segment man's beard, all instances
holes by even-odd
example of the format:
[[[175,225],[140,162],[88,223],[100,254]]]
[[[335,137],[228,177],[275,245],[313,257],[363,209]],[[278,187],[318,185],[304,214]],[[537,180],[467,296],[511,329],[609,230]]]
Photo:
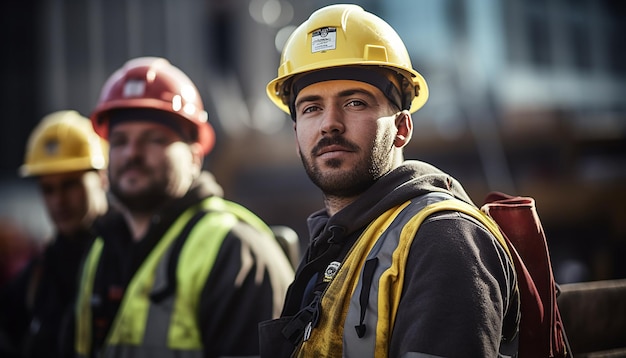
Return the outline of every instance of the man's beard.
[[[300,157],[306,172],[313,183],[321,189],[326,196],[332,196],[344,198],[354,197],[362,193],[375,183],[378,179],[389,171],[392,165],[389,153],[393,145],[393,140],[386,136],[380,136],[373,145],[367,156],[360,161],[353,167],[339,173],[333,174],[327,173],[318,166],[311,158],[315,158],[315,153],[323,147],[334,144],[349,148],[357,153],[362,150],[359,147],[349,142],[342,137],[337,136],[324,138],[312,149],[309,157],[304,156],[300,150]],[[325,165],[334,168],[339,168],[343,161],[339,159],[332,159],[325,161]]]
[[[110,179],[110,191],[123,206],[131,212],[138,213],[149,213],[153,212],[165,203],[171,199],[167,192],[168,185],[167,180],[167,176],[159,176],[149,172],[149,169],[141,165],[134,165],[150,175],[151,180],[149,186],[140,191],[132,193],[127,193],[122,190],[116,181]],[[120,176],[126,168],[120,171]]]
[[[142,191],[130,194],[126,194],[120,190],[119,186],[115,184],[111,184],[110,189],[112,193],[115,197],[125,208],[134,213],[149,213],[153,212],[163,204],[170,199],[165,192],[160,186],[154,185],[151,186]]]

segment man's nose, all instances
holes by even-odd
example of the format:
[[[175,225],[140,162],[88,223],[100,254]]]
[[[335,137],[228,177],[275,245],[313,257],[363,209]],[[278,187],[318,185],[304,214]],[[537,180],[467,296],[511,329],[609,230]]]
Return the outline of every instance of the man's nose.
[[[345,129],[344,120],[344,114],[342,110],[336,106],[328,106],[324,111],[322,122],[320,128],[320,130],[323,135],[328,134],[343,133]]]
[[[123,150],[124,157],[129,158],[134,158],[142,155],[142,154],[145,148],[143,141],[136,139],[132,139],[127,141]]]

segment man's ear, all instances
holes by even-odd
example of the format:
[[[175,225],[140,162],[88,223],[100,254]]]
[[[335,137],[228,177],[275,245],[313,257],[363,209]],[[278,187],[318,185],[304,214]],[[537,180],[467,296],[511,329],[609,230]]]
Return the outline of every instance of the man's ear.
[[[396,114],[395,124],[397,129],[396,137],[394,140],[394,145],[399,148],[401,148],[408,144],[412,136],[412,132],[413,130],[411,114],[406,110],[404,110]]]
[[[204,154],[202,146],[198,143],[190,143],[190,148],[192,156],[192,160],[194,165],[194,168],[197,168],[197,172],[194,172],[194,175],[199,175],[202,170],[203,162],[204,158]]]
[[[107,169],[101,169],[103,170],[98,170],[98,174],[100,178],[100,182],[101,186],[105,192],[106,191],[109,190],[109,182],[108,173]]]
[[[300,150],[299,141],[298,143],[297,128],[297,124],[294,120],[293,124],[294,136],[294,140],[295,142],[297,155],[300,156],[301,151]]]

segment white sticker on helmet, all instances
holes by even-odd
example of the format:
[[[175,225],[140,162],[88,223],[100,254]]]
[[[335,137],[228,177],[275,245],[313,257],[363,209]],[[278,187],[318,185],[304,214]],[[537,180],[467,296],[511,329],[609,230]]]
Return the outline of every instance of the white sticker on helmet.
[[[336,34],[337,30],[333,27],[325,27],[317,30],[312,33],[312,41],[311,43],[312,47],[311,49],[312,53],[329,50],[334,50],[336,47]]]
[[[124,85],[123,91],[123,95],[125,98],[130,97],[138,97],[143,95],[145,91],[145,81],[141,80],[128,80]]]
[[[44,144],[45,155],[52,157],[59,155],[59,141],[56,139],[49,139]]]

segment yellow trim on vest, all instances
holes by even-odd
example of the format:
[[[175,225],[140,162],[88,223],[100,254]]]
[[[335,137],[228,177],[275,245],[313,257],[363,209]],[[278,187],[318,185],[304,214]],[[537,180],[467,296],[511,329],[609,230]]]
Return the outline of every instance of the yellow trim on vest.
[[[406,263],[412,242],[415,237],[420,226],[425,219],[436,212],[445,211],[454,211],[466,214],[480,221],[494,236],[505,250],[512,262],[511,254],[498,226],[492,219],[479,209],[469,204],[459,200],[443,200],[429,205],[409,220],[402,230],[401,237],[412,239],[408,240],[400,240],[398,246],[394,252],[392,262],[397,263],[393,265],[382,274],[379,283],[379,288],[386,284],[387,289],[379,289],[378,294],[379,302],[391,301],[391,304],[384,306],[389,308],[390,313],[382,318],[380,314],[377,323],[375,357],[386,356],[389,348],[390,335],[394,326],[404,281]]]
[[[294,355],[300,357],[319,356],[332,357],[343,357],[343,338],[345,322],[351,299],[361,277],[362,270],[369,253],[378,240],[383,236],[393,221],[411,201],[409,201],[385,212],[369,225],[351,249],[333,280],[328,286],[322,297],[320,320],[307,341],[300,344]],[[404,283],[405,268],[411,246],[419,227],[425,219],[436,212],[445,211],[457,211],[468,215],[480,221],[495,237],[510,257],[510,253],[505,241],[496,223],[478,208],[459,200],[444,200],[427,206],[409,219],[402,229],[399,242],[392,255],[392,266],[383,272],[378,283],[378,315],[376,333],[375,352],[370,356],[383,357],[388,356],[388,350]]]
[[[181,350],[202,349],[202,340],[197,322],[200,294],[213,267],[218,253],[223,241],[232,227],[236,224],[237,219],[233,214],[221,212],[208,213],[207,218],[198,222],[190,234],[189,241],[193,240],[197,242],[187,242],[181,251],[179,261],[185,265],[179,265],[177,272],[177,289],[181,292],[194,292],[198,295],[178,295],[174,305],[174,310],[168,333],[168,347]],[[194,232],[212,232],[211,240],[204,236],[194,236]],[[198,260],[198,252],[202,252],[202,259]]]
[[[342,357],[343,328],[351,297],[357,285],[361,270],[366,260],[367,255],[381,235],[386,231],[396,217],[411,202],[406,202],[385,212],[369,225],[350,250],[340,268],[333,279],[324,292],[321,303],[322,310],[318,326],[312,330],[311,335],[307,341],[302,343],[297,350],[296,357],[324,356],[329,357]]]
[[[165,253],[183,229],[185,224],[190,220],[197,208],[185,210],[167,231],[151,252],[142,263],[133,277],[125,291],[121,304],[110,329],[105,345],[118,345],[123,344],[140,346],[143,340],[150,302],[149,296],[155,279],[157,265],[162,260]]]
[[[77,320],[75,331],[75,348],[77,353],[81,356],[87,356],[91,348],[91,344],[92,328],[91,323],[92,319],[91,314],[91,305],[90,300],[94,282],[96,268],[104,245],[103,239],[98,238],[94,242],[85,261],[80,281],[81,282],[80,289],[75,309]]]
[[[483,211],[471,205],[459,200],[447,200],[429,205],[426,209],[432,207],[431,212],[449,210],[456,211],[464,213],[480,221],[495,237],[504,249],[512,262],[512,257],[510,251],[497,223]]]

